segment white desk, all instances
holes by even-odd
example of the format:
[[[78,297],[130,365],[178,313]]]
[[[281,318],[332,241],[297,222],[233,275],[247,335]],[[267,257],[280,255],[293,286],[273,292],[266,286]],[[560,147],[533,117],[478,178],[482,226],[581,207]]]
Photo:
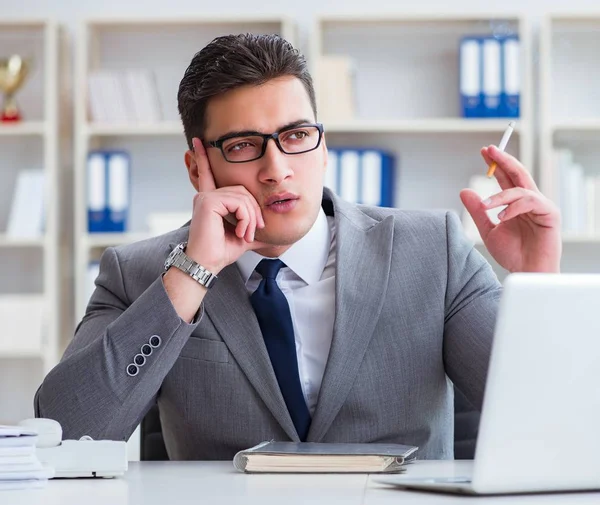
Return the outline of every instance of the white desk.
[[[600,493],[580,493],[481,498],[476,498],[400,490],[376,483],[377,475],[248,475],[236,472],[230,462],[132,462],[125,477],[116,479],[85,479],[51,480],[44,489],[0,492],[0,505],[166,505],[200,505],[204,504],[287,505],[324,503],[329,504],[360,505],[461,503],[472,501],[507,505],[522,504],[563,504],[575,505],[600,503]],[[470,462],[432,461],[422,461],[409,466],[407,471],[414,475],[464,475],[470,472]]]

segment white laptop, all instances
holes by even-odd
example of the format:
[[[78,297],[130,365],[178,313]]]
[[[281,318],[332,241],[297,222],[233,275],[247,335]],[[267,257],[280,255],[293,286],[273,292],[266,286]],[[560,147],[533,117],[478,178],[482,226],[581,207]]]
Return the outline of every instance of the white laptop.
[[[435,475],[411,478],[409,466],[405,475],[379,478],[375,481],[403,487],[470,494],[496,494],[565,491],[600,490],[600,274],[528,274],[510,274],[506,279],[498,315],[472,472],[464,477],[439,478]]]

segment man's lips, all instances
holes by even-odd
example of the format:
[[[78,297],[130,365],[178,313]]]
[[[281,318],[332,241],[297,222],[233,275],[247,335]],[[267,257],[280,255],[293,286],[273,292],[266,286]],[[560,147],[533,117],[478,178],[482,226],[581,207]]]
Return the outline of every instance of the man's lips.
[[[299,199],[299,196],[295,194],[291,193],[287,192],[289,193],[282,193],[270,196],[265,201],[265,206],[269,206],[275,203],[277,203],[289,200],[295,200]]]

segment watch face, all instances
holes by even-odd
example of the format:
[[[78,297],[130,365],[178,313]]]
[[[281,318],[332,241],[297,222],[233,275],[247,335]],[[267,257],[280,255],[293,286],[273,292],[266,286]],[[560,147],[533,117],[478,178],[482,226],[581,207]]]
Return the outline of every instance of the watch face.
[[[166,260],[164,264],[165,271],[166,270],[172,265],[172,264],[176,256],[179,252],[181,248],[178,244],[169,255]]]

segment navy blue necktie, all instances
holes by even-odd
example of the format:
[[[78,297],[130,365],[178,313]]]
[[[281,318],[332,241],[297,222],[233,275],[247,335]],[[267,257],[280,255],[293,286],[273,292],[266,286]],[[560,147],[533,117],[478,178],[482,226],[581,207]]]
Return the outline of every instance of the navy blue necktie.
[[[301,441],[305,441],[311,421],[311,417],[304,398],[300,382],[293,326],[289,306],[285,297],[276,281],[277,274],[284,264],[281,260],[270,260],[264,259],[256,266],[256,271],[263,277],[256,291],[251,295],[250,299],[258,320],[272,365],[287,407]]]

